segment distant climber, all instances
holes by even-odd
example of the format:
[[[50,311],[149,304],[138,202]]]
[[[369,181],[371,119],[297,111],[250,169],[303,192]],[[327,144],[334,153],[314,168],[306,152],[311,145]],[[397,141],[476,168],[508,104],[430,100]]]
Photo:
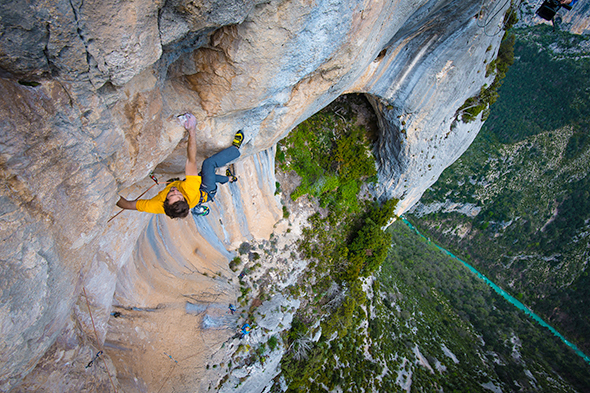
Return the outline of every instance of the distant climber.
[[[251,332],[251,326],[247,323],[243,325],[241,329],[241,335],[240,339],[242,339]]]
[[[536,12],[537,15],[542,18],[553,23],[554,27],[556,23],[555,16],[558,11],[562,7],[566,8],[567,10],[571,10],[573,5],[579,0],[545,0]]]
[[[117,204],[120,208],[158,214],[165,214],[172,218],[185,218],[192,209],[193,214],[200,215],[208,214],[209,209],[201,204],[213,200],[217,190],[217,183],[236,182],[237,178],[228,170],[225,176],[215,174],[216,169],[240,157],[239,149],[245,136],[241,130],[236,133],[231,146],[204,160],[200,172],[197,166],[196,155],[197,151],[196,142],[196,119],[193,114],[188,113],[178,118],[180,118],[189,135],[187,149],[187,160],[185,166],[186,179],[181,181],[175,181],[167,185],[166,188],[150,199],[127,200],[121,196]]]

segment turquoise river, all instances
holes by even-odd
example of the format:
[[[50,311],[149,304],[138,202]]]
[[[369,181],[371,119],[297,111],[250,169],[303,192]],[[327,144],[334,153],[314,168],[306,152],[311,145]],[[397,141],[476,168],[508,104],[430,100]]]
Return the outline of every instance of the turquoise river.
[[[428,241],[440,250],[460,262],[473,273],[476,275],[495,291],[509,302],[519,309],[542,326],[548,329],[556,336],[562,340],[563,342],[574,350],[576,354],[583,358],[586,362],[590,364],[590,357],[577,348],[577,346],[569,341],[564,337],[555,329],[515,298],[499,287],[470,265],[447,250],[432,242],[418,231],[411,223],[401,216],[404,223],[413,230],[420,236]]]

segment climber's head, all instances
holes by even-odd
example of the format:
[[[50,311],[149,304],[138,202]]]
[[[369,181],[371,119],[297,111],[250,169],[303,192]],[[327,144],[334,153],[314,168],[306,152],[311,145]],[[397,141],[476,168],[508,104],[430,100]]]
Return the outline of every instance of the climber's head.
[[[183,218],[187,216],[189,211],[189,206],[184,196],[176,187],[172,187],[166,197],[164,204],[164,210],[167,216],[174,218]]]

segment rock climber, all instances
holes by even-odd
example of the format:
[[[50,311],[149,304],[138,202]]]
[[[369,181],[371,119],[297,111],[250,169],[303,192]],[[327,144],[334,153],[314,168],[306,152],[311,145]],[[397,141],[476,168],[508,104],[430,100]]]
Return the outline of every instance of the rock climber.
[[[241,335],[240,339],[242,339],[251,332],[251,326],[247,323],[243,325],[241,329]]]
[[[571,10],[573,5],[577,3],[578,0],[545,0],[539,8],[537,9],[536,14],[540,17],[548,21],[552,22],[554,29],[561,23],[561,17],[556,15],[556,14],[562,6],[568,10]]]
[[[242,130],[236,133],[231,146],[204,160],[200,172],[197,166],[196,155],[197,151],[196,142],[196,119],[194,115],[188,113],[180,117],[184,128],[188,131],[187,160],[185,166],[186,179],[181,181],[175,181],[167,185],[166,188],[150,199],[127,200],[121,196],[117,204],[120,208],[158,214],[165,214],[172,218],[185,218],[192,208],[195,215],[205,215],[209,212],[207,207],[202,206],[203,203],[213,200],[217,190],[217,183],[236,182],[237,178],[228,169],[225,176],[215,174],[216,169],[240,157],[240,148],[244,138]]]

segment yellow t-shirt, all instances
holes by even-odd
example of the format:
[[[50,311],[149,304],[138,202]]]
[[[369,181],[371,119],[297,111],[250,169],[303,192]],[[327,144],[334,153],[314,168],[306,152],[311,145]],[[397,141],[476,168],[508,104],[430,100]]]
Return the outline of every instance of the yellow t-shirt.
[[[199,176],[187,176],[185,181],[175,181],[167,185],[166,188],[159,192],[157,195],[150,199],[140,199],[136,201],[136,209],[139,211],[157,214],[165,214],[163,204],[167,195],[172,187],[176,187],[183,195],[191,208],[197,205],[200,199],[201,191],[200,193],[201,177]],[[207,199],[207,194],[204,192],[205,202]]]

